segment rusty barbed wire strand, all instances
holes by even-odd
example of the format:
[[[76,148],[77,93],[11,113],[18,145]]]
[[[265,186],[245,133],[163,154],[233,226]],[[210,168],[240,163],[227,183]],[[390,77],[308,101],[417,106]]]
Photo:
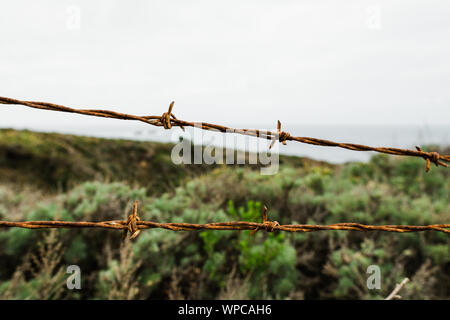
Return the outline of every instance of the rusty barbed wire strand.
[[[4,97],[0,97],[0,104],[21,105],[39,109],[73,113],[91,116],[128,120],[140,121],[151,125],[164,127],[166,129],[170,129],[174,126],[180,126],[184,131],[184,127],[196,127],[204,130],[219,131],[225,133],[233,133],[273,140],[269,148],[277,141],[285,145],[287,141],[296,141],[302,143],[320,146],[337,147],[357,151],[371,151],[394,155],[420,157],[426,160],[426,172],[430,171],[431,163],[437,166],[449,167],[446,162],[450,162],[450,155],[442,155],[437,152],[425,152],[418,146],[415,150],[385,147],[373,147],[359,144],[334,142],[327,140],[308,137],[298,137],[290,135],[289,133],[281,130],[281,122],[277,120],[277,132],[253,129],[237,129],[215,124],[199,122],[190,122],[178,119],[172,113],[175,102],[171,101],[168,111],[159,116],[138,116],[106,110],[94,109],[75,109],[60,105],[45,102],[25,101]]]
[[[264,230],[268,232],[280,231],[289,232],[311,232],[337,230],[352,231],[379,231],[403,233],[427,231],[436,231],[450,234],[450,224],[439,224],[418,226],[410,225],[368,225],[357,223],[339,223],[328,225],[294,224],[286,225],[281,225],[276,221],[268,221],[267,208],[264,206],[263,219],[263,223],[243,221],[219,222],[202,224],[186,223],[162,223],[150,221],[143,221],[137,216],[138,202],[136,201],[133,206],[133,211],[127,220],[116,220],[96,222],[48,221],[28,221],[20,222],[0,221],[0,228],[12,228],[14,227],[32,229],[57,228],[98,228],[123,230],[122,239],[126,238],[129,232],[129,240],[135,239],[139,234],[141,230],[159,228],[174,231],[222,230],[251,230],[253,235],[260,230]]]

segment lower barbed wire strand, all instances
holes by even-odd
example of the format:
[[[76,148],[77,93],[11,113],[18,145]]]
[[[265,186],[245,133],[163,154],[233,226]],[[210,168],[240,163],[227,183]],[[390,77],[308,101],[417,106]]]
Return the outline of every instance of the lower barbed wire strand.
[[[201,224],[181,223],[161,223],[149,221],[138,221],[136,224],[140,230],[158,228],[176,231],[216,230],[253,230],[260,229],[268,231],[301,232],[332,231],[332,230],[355,231],[381,231],[402,233],[407,232],[436,231],[446,233],[450,233],[450,224],[439,224],[419,226],[409,225],[367,225],[356,223],[340,223],[329,225],[310,225],[306,224],[290,225],[280,225],[268,227],[268,223],[261,223],[241,221],[233,222],[225,222]],[[128,228],[127,221],[123,220],[111,220],[113,221],[91,222],[51,221],[28,221],[20,222],[0,221],[0,228],[23,228],[34,229],[57,228],[91,228],[118,229],[122,230]]]

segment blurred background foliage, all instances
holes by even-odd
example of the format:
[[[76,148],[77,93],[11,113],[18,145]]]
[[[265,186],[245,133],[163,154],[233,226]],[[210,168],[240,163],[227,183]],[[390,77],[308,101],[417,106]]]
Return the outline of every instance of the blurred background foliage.
[[[334,165],[302,158],[281,156],[279,173],[269,176],[261,175],[257,167],[245,165],[216,165],[212,166],[174,165],[170,159],[170,144],[89,138],[8,130],[0,130],[0,220],[48,220],[57,219],[69,221],[125,219],[130,212],[133,201],[139,199],[141,219],[163,222],[180,222],[201,223],[237,220],[261,221],[263,204],[269,208],[269,218],[284,224],[304,223],[327,224],[342,222],[356,222],[368,224],[411,224],[415,225],[445,223],[450,222],[449,169],[434,167],[426,174],[424,159],[374,155],[370,162]],[[0,298],[7,299],[347,299],[381,299],[387,296],[404,277],[412,279],[400,294],[407,299],[450,299],[450,256],[448,235],[436,232],[404,233],[327,231],[312,233],[267,233],[261,230],[252,236],[249,231],[219,231],[175,232],[159,229],[145,230],[133,243],[121,241],[121,233],[110,230],[85,229],[49,230],[3,229],[0,233]],[[82,290],[66,290],[66,267],[77,264],[82,270]],[[381,290],[369,290],[366,285],[368,265],[379,265],[381,272]]]

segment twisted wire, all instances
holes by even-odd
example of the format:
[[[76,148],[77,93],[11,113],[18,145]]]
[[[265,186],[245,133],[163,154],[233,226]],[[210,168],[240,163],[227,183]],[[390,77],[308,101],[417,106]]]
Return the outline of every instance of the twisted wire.
[[[38,109],[65,112],[73,113],[91,116],[117,119],[124,120],[133,120],[156,126],[161,126],[167,129],[179,126],[184,130],[184,127],[193,127],[200,128],[204,130],[219,131],[225,133],[233,133],[267,139],[272,141],[270,149],[277,140],[285,145],[287,141],[292,141],[319,146],[336,147],[356,151],[371,151],[393,155],[419,157],[425,159],[426,163],[426,172],[429,172],[432,163],[438,166],[448,167],[447,163],[450,162],[450,155],[442,155],[437,152],[425,152],[418,146],[415,150],[385,147],[373,147],[361,144],[347,143],[342,143],[309,137],[303,137],[293,136],[289,133],[281,130],[281,122],[277,121],[277,132],[253,129],[237,129],[215,124],[200,122],[190,122],[178,119],[172,113],[174,102],[171,102],[168,112],[163,113],[161,116],[137,116],[108,110],[94,109],[76,109],[51,103],[31,101],[25,101],[4,97],[0,97],[0,104],[21,105]]]
[[[122,230],[122,239],[126,238],[128,233],[130,240],[135,239],[139,234],[141,230],[159,228],[174,231],[224,230],[251,230],[253,235],[260,230],[264,230],[268,232],[282,231],[287,232],[312,232],[336,230],[353,231],[379,231],[403,233],[411,232],[434,231],[450,234],[450,224],[445,224],[423,225],[419,226],[411,225],[368,225],[357,223],[339,223],[328,225],[295,224],[281,225],[276,221],[269,221],[267,215],[267,208],[264,206],[263,223],[242,221],[219,222],[202,224],[188,223],[163,223],[151,221],[143,221],[137,215],[137,209],[138,205],[137,200],[134,204],[132,213],[127,220],[116,220],[95,222],[49,221],[26,221],[20,222],[0,221],[0,227],[7,228],[12,228],[14,227],[32,229],[59,228],[97,228]]]

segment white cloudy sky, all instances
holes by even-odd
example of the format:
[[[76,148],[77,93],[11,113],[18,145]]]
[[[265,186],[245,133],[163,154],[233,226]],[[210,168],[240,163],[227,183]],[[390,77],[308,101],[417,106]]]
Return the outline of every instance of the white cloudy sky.
[[[172,99],[176,101],[174,113],[185,120],[205,121],[228,124],[241,123],[273,123],[276,118],[287,124],[398,124],[430,125],[450,123],[450,2],[446,0],[324,1],[311,0],[299,1],[264,0],[252,1],[167,1],[88,1],[29,1],[3,1],[0,6],[0,96],[52,102],[75,107],[106,107],[118,111],[141,114],[162,114]],[[42,111],[31,111],[22,107],[0,105],[0,126],[19,125],[32,126],[38,123],[51,129],[53,125],[101,125],[106,120]],[[80,23],[77,29],[77,11]]]

